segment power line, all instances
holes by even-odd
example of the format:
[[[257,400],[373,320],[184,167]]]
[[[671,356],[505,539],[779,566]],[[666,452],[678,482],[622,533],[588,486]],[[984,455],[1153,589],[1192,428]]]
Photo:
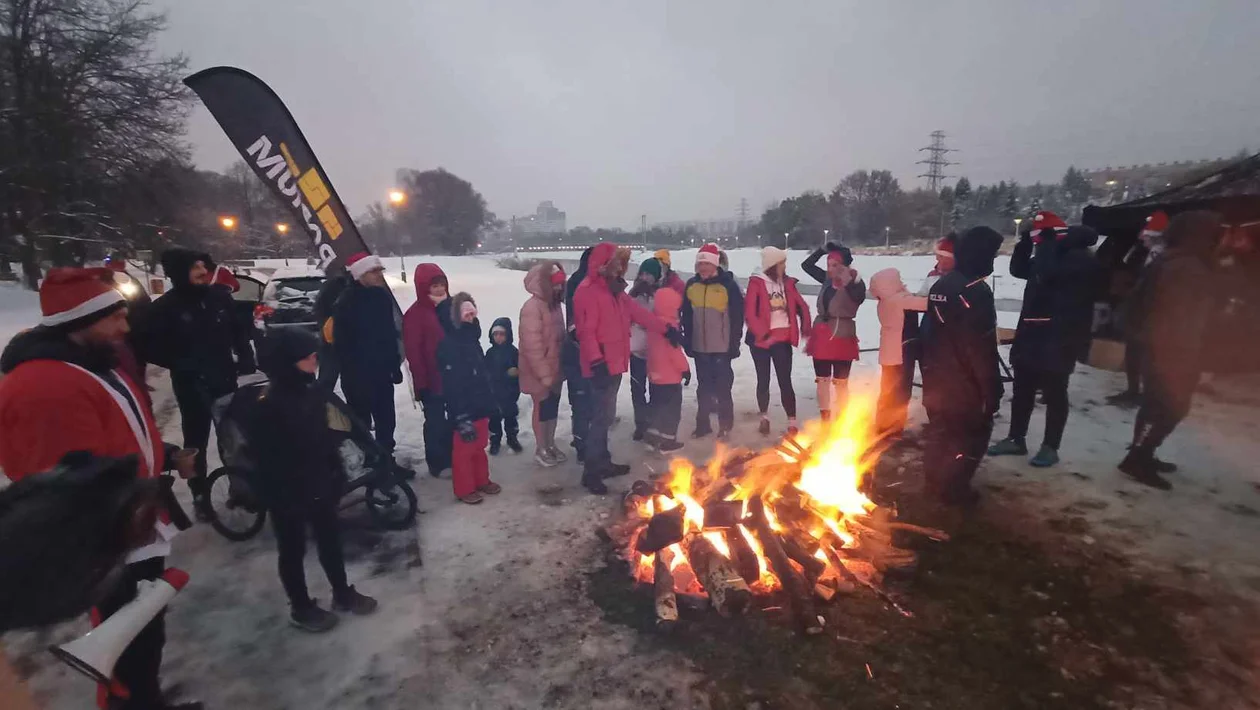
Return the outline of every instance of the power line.
[[[946,135],[944,131],[936,130],[930,134],[932,141],[930,146],[920,148],[919,152],[928,152],[929,158],[915,162],[927,166],[927,172],[918,176],[928,180],[929,188],[934,192],[940,193],[944,180],[953,176],[945,174],[945,168],[959,163],[948,161],[948,154],[957,151],[946,147],[945,141]]]

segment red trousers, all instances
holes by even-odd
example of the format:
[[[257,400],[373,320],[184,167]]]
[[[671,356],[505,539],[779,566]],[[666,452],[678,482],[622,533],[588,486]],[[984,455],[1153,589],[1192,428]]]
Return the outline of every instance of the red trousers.
[[[452,452],[452,478],[455,497],[463,497],[490,483],[488,458],[486,451],[489,438],[489,418],[475,420],[476,438],[471,442],[465,441],[458,433],[454,434]]]

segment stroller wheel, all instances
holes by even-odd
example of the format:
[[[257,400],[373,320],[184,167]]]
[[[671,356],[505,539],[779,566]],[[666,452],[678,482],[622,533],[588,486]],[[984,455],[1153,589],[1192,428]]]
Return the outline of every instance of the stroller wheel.
[[[242,471],[229,467],[223,467],[211,473],[207,480],[209,522],[216,531],[229,540],[242,541],[252,538],[261,530],[266,520],[266,511]]]
[[[380,527],[389,530],[403,530],[409,528],[413,523],[417,512],[418,504],[414,491],[406,484],[395,479],[391,476],[386,476],[378,483],[365,487],[365,503],[371,516]]]

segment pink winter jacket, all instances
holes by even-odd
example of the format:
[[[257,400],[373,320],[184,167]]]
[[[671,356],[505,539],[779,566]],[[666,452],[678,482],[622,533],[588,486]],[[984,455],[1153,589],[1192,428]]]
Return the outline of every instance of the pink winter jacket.
[[[561,368],[561,351],[565,330],[564,318],[559,301],[554,298],[550,279],[553,272],[561,267],[554,262],[543,262],[532,267],[524,278],[524,286],[530,297],[521,308],[518,325],[519,351],[519,380],[521,392],[533,396],[545,396],[564,380]]]
[[[675,385],[681,382],[683,374],[689,371],[689,362],[681,347],[672,345],[663,333],[649,332],[647,336],[648,342],[647,360],[650,383],[660,385]],[[667,326],[678,327],[682,298],[676,291],[668,288],[661,288],[656,291],[653,307],[655,313]]]
[[[871,296],[878,301],[877,312],[881,327],[880,336],[879,361],[880,365],[903,365],[903,333],[906,311],[925,311],[927,306],[927,298],[910,293],[901,278],[899,271],[893,267],[877,272],[871,279],[869,290]]]
[[[577,288],[574,296],[575,324],[580,353],[582,376],[591,377],[595,364],[604,363],[612,376],[621,375],[628,371],[630,354],[630,324],[637,323],[652,333],[666,333],[666,326],[652,313],[629,297],[624,291],[614,292],[601,272],[615,256],[617,248],[615,244],[603,242],[594,246],[588,258],[588,274]]]

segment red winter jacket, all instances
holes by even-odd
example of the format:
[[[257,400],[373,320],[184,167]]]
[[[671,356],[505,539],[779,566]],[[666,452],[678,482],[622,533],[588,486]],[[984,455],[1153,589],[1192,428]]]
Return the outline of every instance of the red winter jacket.
[[[436,306],[429,296],[429,288],[433,281],[440,279],[445,282],[446,276],[439,266],[431,263],[421,263],[415,268],[413,281],[417,295],[416,301],[405,313],[403,319],[403,343],[417,399],[423,391],[438,395],[442,392],[440,372],[437,363],[437,348],[446,336],[446,332],[437,313]]]
[[[670,270],[669,274],[662,283],[661,287],[669,288],[678,293],[680,297],[685,295],[686,287],[685,283],[677,273]]]
[[[748,332],[746,341],[748,345],[758,347],[767,347],[766,340],[771,336],[769,292],[766,285],[767,276],[759,272],[749,278],[744,307]],[[790,334],[790,344],[795,348],[799,343],[801,332],[810,328],[811,315],[807,304],[797,289],[797,279],[784,276],[784,293],[786,300]]]
[[[590,377],[596,364],[605,362],[611,375],[619,375],[628,371],[630,354],[629,334],[631,322],[635,323],[653,333],[664,334],[668,328],[661,320],[622,291],[614,293],[601,271],[615,257],[616,244],[604,242],[592,248],[588,261],[588,272],[582,283],[578,286],[574,296],[575,324],[580,353],[582,376]]]

